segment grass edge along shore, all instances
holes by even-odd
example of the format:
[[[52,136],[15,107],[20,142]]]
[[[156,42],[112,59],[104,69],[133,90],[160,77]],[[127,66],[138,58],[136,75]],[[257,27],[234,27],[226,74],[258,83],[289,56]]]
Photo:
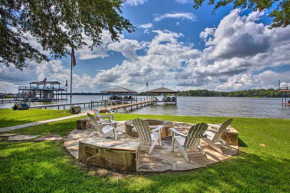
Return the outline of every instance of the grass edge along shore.
[[[97,172],[76,164],[76,160],[73,159],[63,147],[63,141],[55,142],[9,142],[5,138],[0,143],[0,191],[3,192],[289,192],[290,182],[289,178],[290,174],[290,119],[239,118],[235,118],[232,124],[239,132],[239,137],[240,153],[232,158],[220,163],[196,170],[185,172],[146,174],[139,173],[135,174],[127,174],[110,171],[108,172]],[[81,118],[71,119],[13,131],[8,133],[23,134],[33,134],[37,135],[60,134],[64,137],[72,130],[76,127],[76,120]],[[209,123],[222,123],[228,117],[203,117],[156,115],[120,114],[115,114],[116,121],[127,120],[137,118],[150,118],[192,123],[204,122]],[[17,121],[19,110],[9,117],[10,121]],[[31,115],[22,114],[21,118],[29,120]],[[51,110],[39,110],[44,112],[48,112]]]

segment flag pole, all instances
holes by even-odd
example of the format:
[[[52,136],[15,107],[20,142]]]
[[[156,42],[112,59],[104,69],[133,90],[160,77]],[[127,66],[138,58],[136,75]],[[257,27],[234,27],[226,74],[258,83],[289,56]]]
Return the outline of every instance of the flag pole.
[[[73,63],[72,65],[73,61],[72,57],[73,49],[72,47],[71,60],[71,69],[70,84],[70,111],[72,114],[72,71]]]

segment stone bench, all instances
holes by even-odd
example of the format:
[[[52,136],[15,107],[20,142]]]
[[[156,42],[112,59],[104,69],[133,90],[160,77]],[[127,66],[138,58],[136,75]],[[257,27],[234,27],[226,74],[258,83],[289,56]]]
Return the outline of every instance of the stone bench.
[[[234,128],[230,126],[228,128],[231,130],[229,131],[228,132],[223,134],[221,137],[221,138],[229,144],[231,145],[238,146],[238,131]]]
[[[77,120],[77,129],[82,130],[83,130],[87,129],[91,127],[91,122],[89,118],[84,118],[86,119],[81,119]]]
[[[98,166],[98,167],[114,169],[124,171],[137,171],[140,153],[140,142],[127,142],[117,141],[109,139],[97,138],[92,138],[85,140],[81,140],[79,143],[79,152],[78,156],[78,160],[89,165]]]
[[[142,119],[147,122],[148,122],[149,126],[151,130],[155,129],[158,125],[162,125],[164,126],[162,130],[161,137],[162,138],[167,137],[171,135],[169,129],[170,128],[174,127],[172,123],[172,122],[160,120],[150,119]],[[132,120],[125,122],[125,131],[129,136],[138,138],[138,134],[136,130],[134,128],[134,124],[133,126]]]

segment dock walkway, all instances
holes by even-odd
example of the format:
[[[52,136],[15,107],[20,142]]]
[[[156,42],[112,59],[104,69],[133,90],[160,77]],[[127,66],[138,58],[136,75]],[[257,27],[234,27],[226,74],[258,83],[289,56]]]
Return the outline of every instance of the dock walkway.
[[[29,123],[21,125],[14,126],[8,127],[0,128],[0,133],[2,133],[20,129],[30,127],[48,123],[60,121],[68,119],[77,118],[77,117],[86,116],[88,112],[89,113],[93,114],[95,113],[91,110],[89,110],[89,111],[74,115],[70,115],[70,116],[53,119],[40,121],[36,122]],[[99,112],[104,113],[102,112],[107,112],[111,109],[119,109],[123,108],[125,112],[127,110],[125,109],[131,107],[136,106],[138,110],[138,106],[141,105],[146,105],[155,102],[154,100],[149,100],[151,101],[145,101],[133,103],[118,105],[110,107],[104,108],[98,108]]]
[[[77,118],[77,117],[86,116],[87,114],[87,112],[84,112],[85,113],[75,114],[77,115],[72,115],[64,117],[54,119],[46,120],[35,122],[25,124],[21,125],[19,125],[8,127],[0,128],[0,133],[8,132],[11,131],[20,129],[30,127],[44,124],[54,122],[60,121],[68,119]],[[87,111],[90,113],[92,113],[94,112],[90,110],[91,111]]]
[[[108,107],[106,108],[107,107],[102,108],[98,108],[99,112],[104,113],[105,113],[112,109],[124,109],[125,112],[127,107],[128,109],[130,106],[132,110],[133,106],[136,106],[137,110],[138,109],[140,104],[140,106],[150,104],[156,101],[152,100],[148,100],[150,101],[144,101],[132,103],[126,104],[117,105]]]

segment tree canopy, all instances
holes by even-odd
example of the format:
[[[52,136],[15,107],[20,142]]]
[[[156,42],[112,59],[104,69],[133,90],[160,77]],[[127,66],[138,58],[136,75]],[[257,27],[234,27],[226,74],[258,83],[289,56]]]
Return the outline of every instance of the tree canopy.
[[[41,50],[35,48],[28,40],[26,34],[29,33],[36,38],[44,50],[49,51],[53,58],[57,59],[69,54],[71,48],[77,49],[88,44],[84,41],[85,36],[89,37],[92,44],[88,45],[91,49],[95,46],[101,44],[101,37],[103,30],[109,30],[112,40],[118,40],[120,34],[125,30],[130,33],[134,31],[135,27],[128,20],[121,16],[122,12],[121,7],[125,0],[1,0],[0,13],[0,30],[1,34],[0,41],[0,63],[9,66],[13,64],[19,69],[22,69],[28,65],[26,60],[34,60],[38,62],[49,60],[48,56],[42,53]]]
[[[208,0],[208,4],[210,5],[214,5],[214,9],[213,12],[214,12],[219,8],[223,6],[225,6],[231,3],[235,4],[234,5],[234,8],[239,8],[237,7],[243,8],[247,8],[252,9],[256,11],[263,11],[263,10],[271,8],[276,2],[278,4],[277,5],[271,12],[269,16],[274,18],[273,22],[271,26],[272,28],[279,27],[285,27],[289,25],[290,23],[290,0]],[[207,0],[194,0],[194,8],[197,9]]]

